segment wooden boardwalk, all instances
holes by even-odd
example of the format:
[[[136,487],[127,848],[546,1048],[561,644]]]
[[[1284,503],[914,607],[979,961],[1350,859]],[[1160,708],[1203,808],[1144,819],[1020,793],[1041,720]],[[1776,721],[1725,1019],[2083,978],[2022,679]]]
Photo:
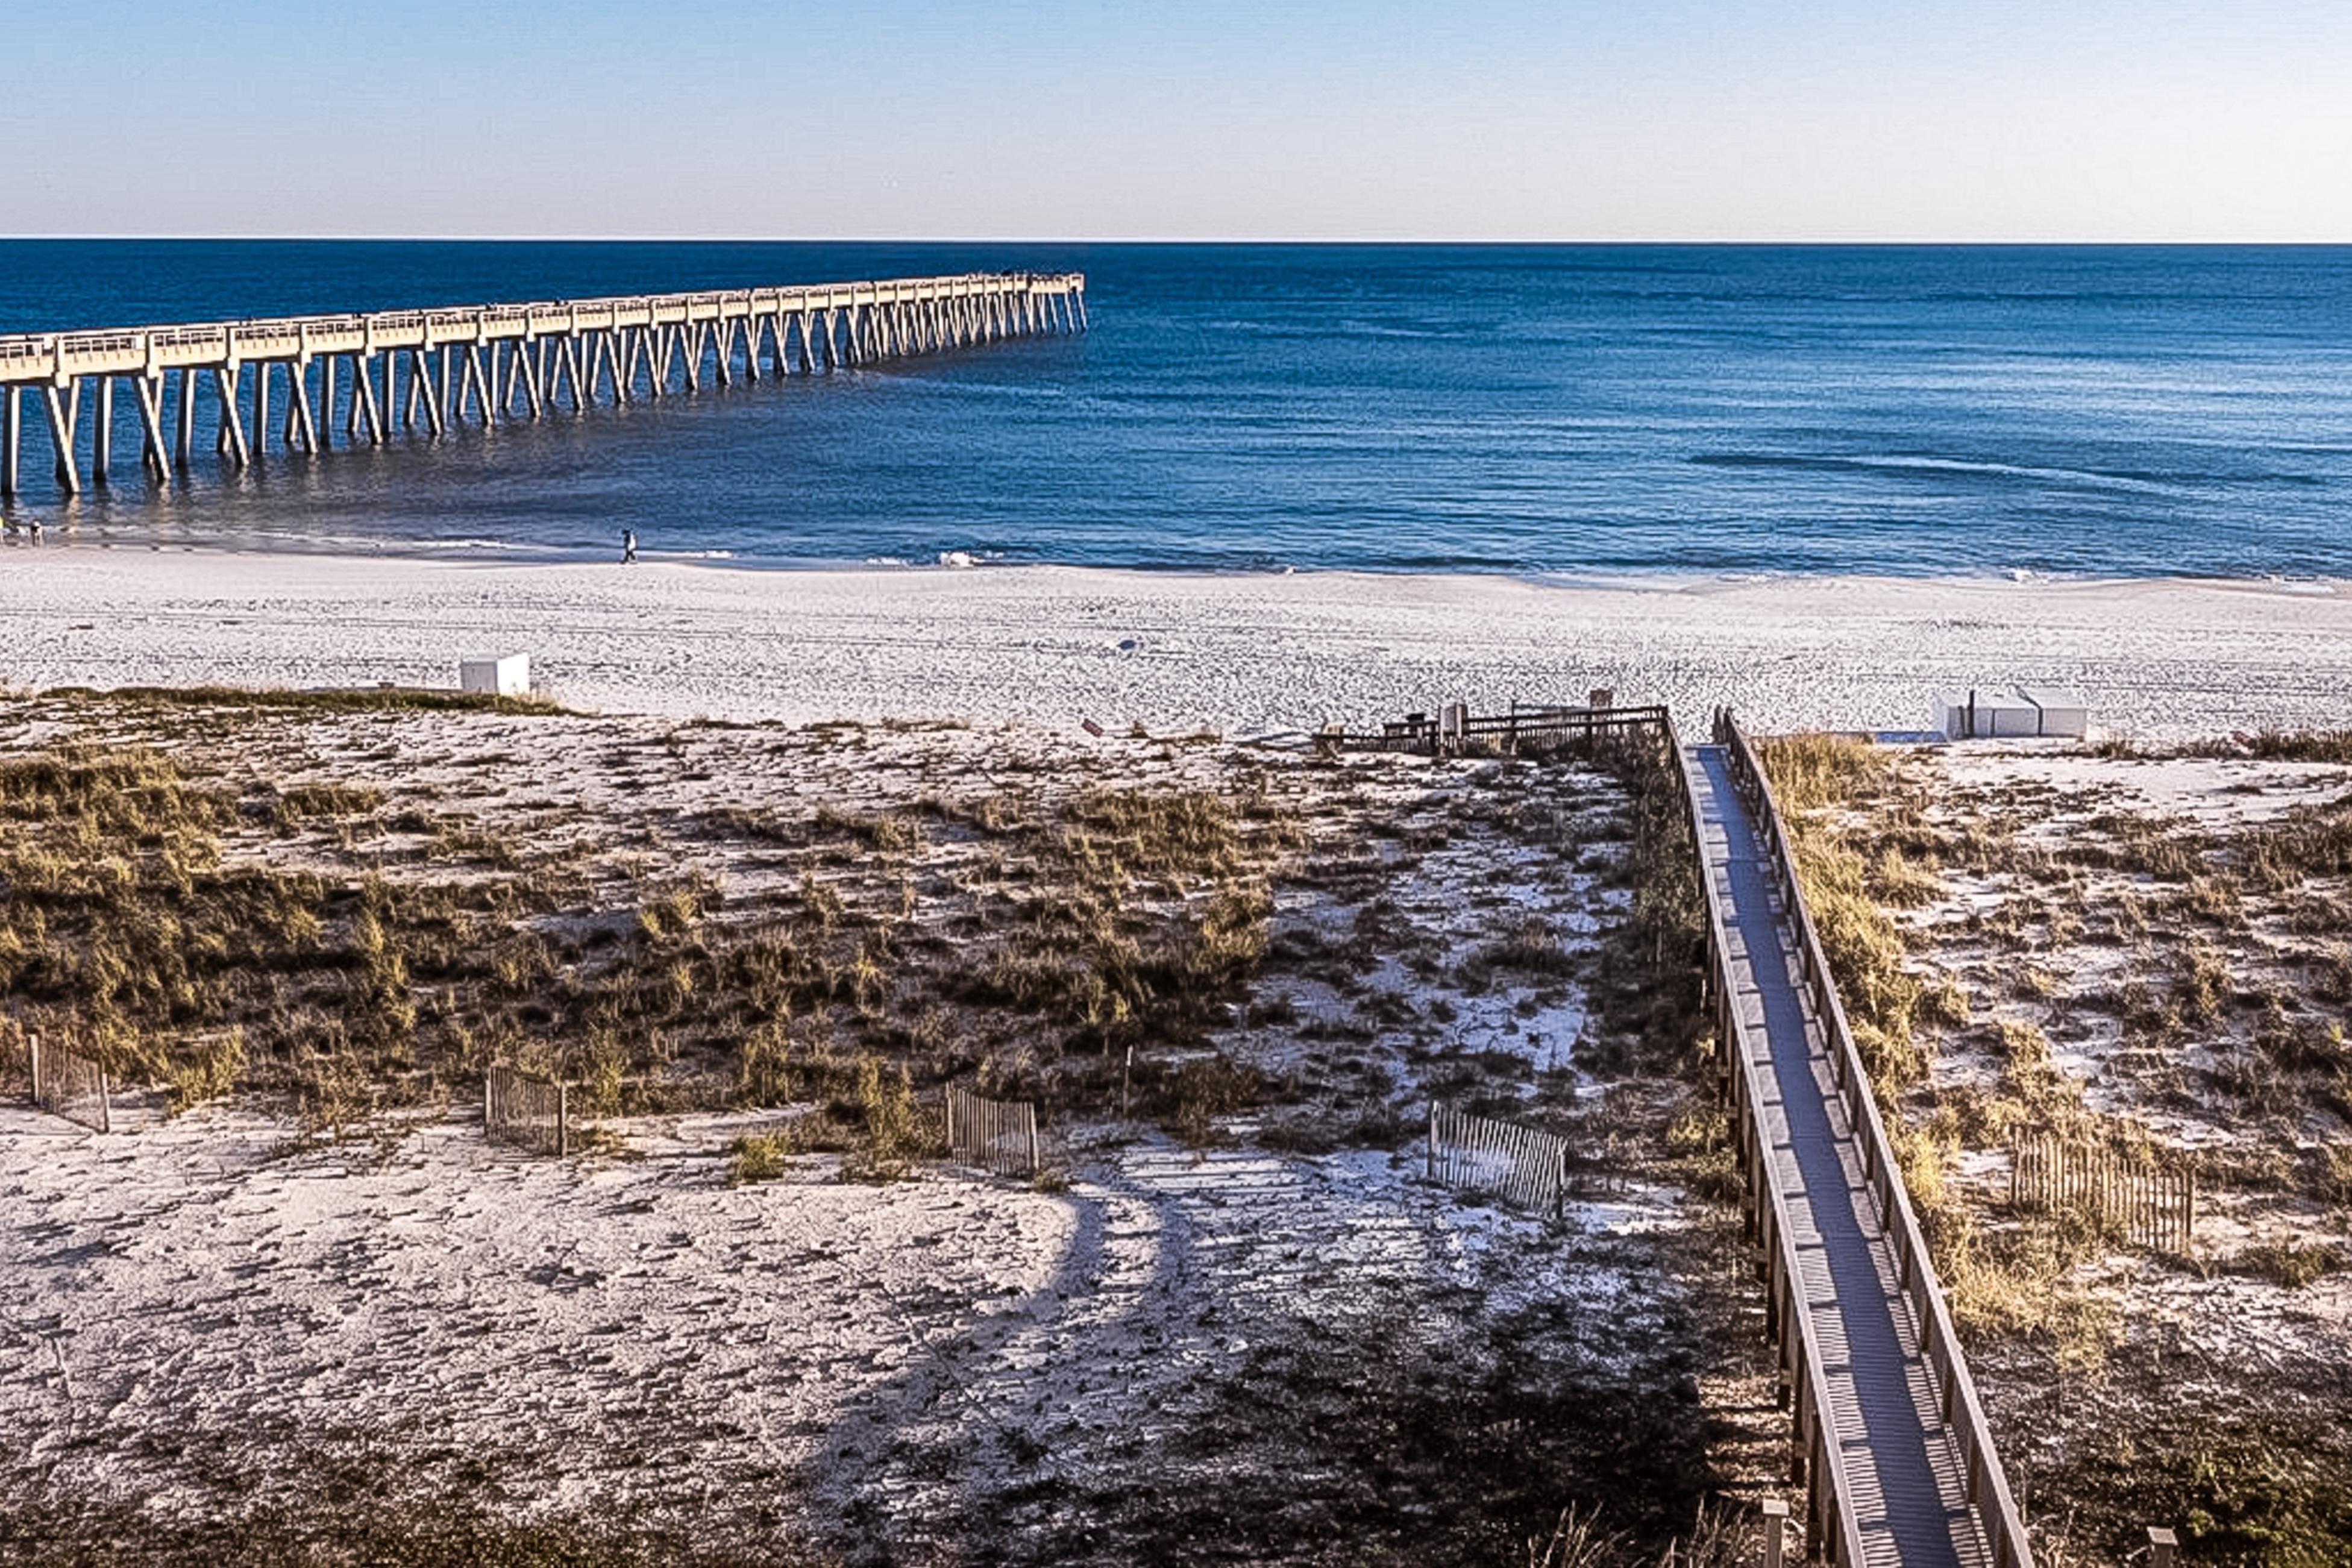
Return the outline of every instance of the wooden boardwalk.
[[[1811,1496],[1809,1547],[1834,1563],[1916,1568],[2030,1568],[2032,1558],[1944,1307],[1832,988],[1821,977],[1817,939],[1790,882],[1777,817],[1745,743],[1725,718],[1716,743],[1687,748],[1683,758],[1708,900],[1713,984],[1754,1222],[1770,1286],[1768,1309],[1796,1413],[1798,1451]]]

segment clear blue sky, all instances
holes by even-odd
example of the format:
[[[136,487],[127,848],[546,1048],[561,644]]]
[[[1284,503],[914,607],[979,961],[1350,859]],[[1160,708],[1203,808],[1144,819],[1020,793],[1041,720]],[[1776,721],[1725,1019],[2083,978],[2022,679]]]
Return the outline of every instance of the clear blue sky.
[[[1166,238],[2352,239],[2352,0],[1608,0],[1078,5],[887,0],[867,5],[682,0],[640,5],[414,0],[365,8],[277,0],[10,0],[0,11],[8,130],[0,143],[0,231],[16,234],[492,235]]]

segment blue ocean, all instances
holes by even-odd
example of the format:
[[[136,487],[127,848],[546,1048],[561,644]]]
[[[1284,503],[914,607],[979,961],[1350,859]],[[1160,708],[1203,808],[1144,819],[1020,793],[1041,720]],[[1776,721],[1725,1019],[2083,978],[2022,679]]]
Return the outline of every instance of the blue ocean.
[[[192,483],[157,498],[137,475],[134,415],[123,397],[114,485],[68,501],[50,484],[42,416],[26,402],[24,493],[8,514],[60,540],[546,558],[609,554],[624,528],[652,555],[784,565],[971,560],[1222,571],[1338,568],[1581,576],[1665,573],[2352,575],[2352,247],[1554,246],[1550,247],[0,240],[0,332],[1024,268],[1087,272],[1092,331],[880,366],[321,455],[279,456],[240,476],[201,456]]]

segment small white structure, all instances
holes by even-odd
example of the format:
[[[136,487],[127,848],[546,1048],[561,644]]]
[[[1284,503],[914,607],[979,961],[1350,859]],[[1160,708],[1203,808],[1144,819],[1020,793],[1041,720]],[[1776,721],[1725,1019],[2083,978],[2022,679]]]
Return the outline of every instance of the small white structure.
[[[516,653],[501,657],[463,659],[460,663],[460,688],[465,692],[488,694],[503,697],[530,695],[529,654]]]
[[[2050,687],[2026,687],[2021,692],[2039,710],[2042,725],[2037,732],[2042,735],[2085,738],[2088,729],[2088,705],[2083,694],[2073,689]]]
[[[2088,729],[2088,705],[2080,693],[2066,689],[2036,687],[2017,689],[1973,689],[1964,692],[1947,691],[1937,695],[1935,715],[1936,727],[1948,739],[2057,737],[2084,738]]]

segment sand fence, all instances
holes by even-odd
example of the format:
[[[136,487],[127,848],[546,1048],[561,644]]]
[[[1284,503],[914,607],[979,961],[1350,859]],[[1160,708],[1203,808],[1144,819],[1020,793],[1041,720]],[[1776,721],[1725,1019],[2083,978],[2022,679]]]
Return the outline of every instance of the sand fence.
[[[1427,1139],[1426,1172],[1429,1178],[1459,1190],[1487,1194],[1517,1206],[1556,1218],[1563,1212],[1568,1191],[1570,1144],[1557,1134],[1464,1112],[1441,1100],[1431,1105]]]
[[[2070,1210],[2136,1245],[2184,1257],[2191,1255],[2197,1210],[2196,1171],[2186,1159],[2168,1163],[2104,1146],[2045,1135],[2021,1138],[2012,1146],[2010,1199],[2012,1207],[2046,1211]]]
[[[952,1085],[945,1089],[946,1140],[951,1154],[999,1175],[1035,1177],[1042,1166],[1034,1106],[1029,1102],[991,1100]]]
[[[570,1152],[572,1129],[567,1084],[505,1067],[493,1066],[486,1071],[484,1091],[484,1124],[486,1137],[492,1142],[508,1143],[561,1156]]]
[[[102,1065],[29,1031],[25,1036],[25,1060],[31,1102],[45,1111],[102,1133],[111,1131],[110,1086]]]

